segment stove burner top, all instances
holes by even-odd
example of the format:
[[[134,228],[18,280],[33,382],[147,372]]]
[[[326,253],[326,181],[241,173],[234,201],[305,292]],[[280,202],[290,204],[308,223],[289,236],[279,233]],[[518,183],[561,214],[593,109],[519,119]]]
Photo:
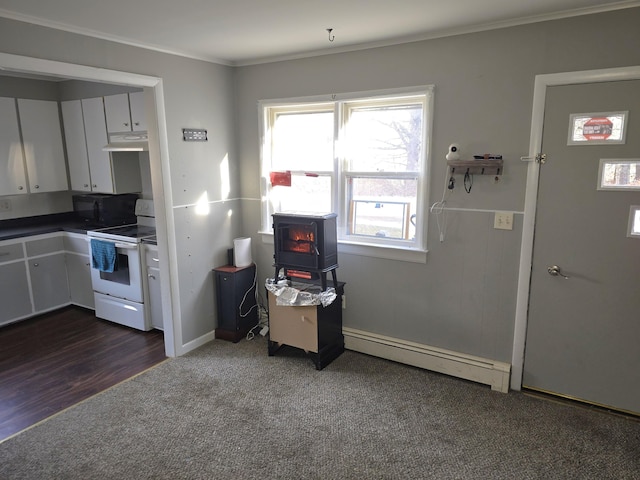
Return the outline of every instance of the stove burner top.
[[[111,239],[133,242],[138,243],[145,238],[155,236],[156,232],[155,227],[133,224],[126,225],[104,228],[87,232],[88,237]]]

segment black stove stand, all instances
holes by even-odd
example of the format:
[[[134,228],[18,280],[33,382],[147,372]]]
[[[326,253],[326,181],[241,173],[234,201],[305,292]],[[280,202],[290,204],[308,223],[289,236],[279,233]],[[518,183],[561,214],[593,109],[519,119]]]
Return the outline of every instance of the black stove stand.
[[[330,304],[325,307],[321,305],[315,306],[277,306],[274,294],[267,291],[269,308],[268,313],[269,324],[268,343],[268,355],[273,356],[280,350],[288,346],[303,350],[307,356],[314,363],[316,370],[321,370],[344,352],[345,348],[342,330],[342,297],[344,293],[344,282],[337,282],[336,292],[337,298]],[[317,282],[296,282],[293,286],[304,291],[304,285],[317,285]]]

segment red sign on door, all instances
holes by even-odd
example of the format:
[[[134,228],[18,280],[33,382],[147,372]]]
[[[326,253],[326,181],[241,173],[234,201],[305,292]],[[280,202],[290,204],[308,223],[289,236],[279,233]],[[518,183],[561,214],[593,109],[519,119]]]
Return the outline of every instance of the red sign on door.
[[[590,119],[583,125],[583,135],[588,141],[605,140],[612,134],[613,124],[607,117],[595,117]]]

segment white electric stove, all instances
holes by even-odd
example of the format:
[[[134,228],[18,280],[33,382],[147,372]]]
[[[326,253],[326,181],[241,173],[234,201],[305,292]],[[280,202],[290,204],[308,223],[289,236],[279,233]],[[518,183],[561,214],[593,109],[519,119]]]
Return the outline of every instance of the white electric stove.
[[[153,218],[153,204],[151,200],[137,200],[136,205],[136,213],[138,217],[138,223],[134,224],[103,228],[86,232],[89,239],[114,244],[116,255],[116,266],[112,272],[103,271],[92,261],[91,275],[96,309],[94,314],[98,317],[141,330],[151,330],[148,310],[145,306],[145,299],[142,276],[143,272],[141,242],[146,238],[156,237],[155,225],[151,225]],[[91,253],[93,258],[94,252],[92,247]]]

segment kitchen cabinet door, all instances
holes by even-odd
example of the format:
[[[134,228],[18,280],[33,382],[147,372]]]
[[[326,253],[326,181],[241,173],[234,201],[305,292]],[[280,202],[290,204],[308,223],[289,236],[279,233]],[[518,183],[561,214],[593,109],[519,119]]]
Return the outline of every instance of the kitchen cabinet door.
[[[67,174],[59,115],[58,103],[54,101],[49,101],[25,99],[18,99],[18,108],[30,189],[31,193],[51,192],[68,190]]]
[[[147,267],[147,273],[149,298],[150,316],[151,326],[156,329],[163,330],[163,313],[162,308],[161,285],[160,269]]]
[[[65,255],[63,251],[55,254],[28,259],[28,265],[33,293],[34,307],[36,312],[44,311],[69,304],[70,297],[65,260]]]
[[[88,235],[69,232],[64,232],[63,237],[63,244],[65,252],[65,256],[71,303],[90,309],[95,309],[95,305],[91,277],[91,266],[89,240]]]
[[[147,125],[145,111],[144,92],[131,92],[129,95],[130,109],[132,125],[132,131],[147,131]]]
[[[0,325],[6,324],[16,319],[22,318],[31,315],[33,311],[27,274],[26,264],[25,266],[23,243],[14,241],[0,242]]]
[[[108,142],[103,101],[102,97],[96,98],[84,99],[81,101],[84,120],[84,125],[91,181],[91,191],[101,193],[115,193],[113,182],[111,160],[108,152],[101,150]]]
[[[104,101],[107,129],[108,133],[124,132],[128,132],[132,131],[128,93],[106,96],[105,95]]]
[[[24,261],[11,263],[0,264],[0,304],[3,306],[0,309],[0,325],[11,322],[12,320],[28,316],[32,314],[32,309],[29,286],[27,276],[27,270]]]
[[[91,181],[83,116],[81,100],[74,100],[61,102],[65,138],[71,186],[71,190],[89,192],[91,191]]]
[[[83,255],[67,252],[65,255],[71,303],[90,309],[95,309],[94,297],[91,278],[91,264],[89,255]]]
[[[147,302],[149,309],[151,326],[156,329],[163,330],[163,318],[161,288],[161,279],[157,246],[146,244],[145,247],[146,284],[147,294]]]
[[[27,193],[25,167],[23,152],[20,138],[15,98],[3,98],[0,98],[0,195],[10,195],[23,194]]]

